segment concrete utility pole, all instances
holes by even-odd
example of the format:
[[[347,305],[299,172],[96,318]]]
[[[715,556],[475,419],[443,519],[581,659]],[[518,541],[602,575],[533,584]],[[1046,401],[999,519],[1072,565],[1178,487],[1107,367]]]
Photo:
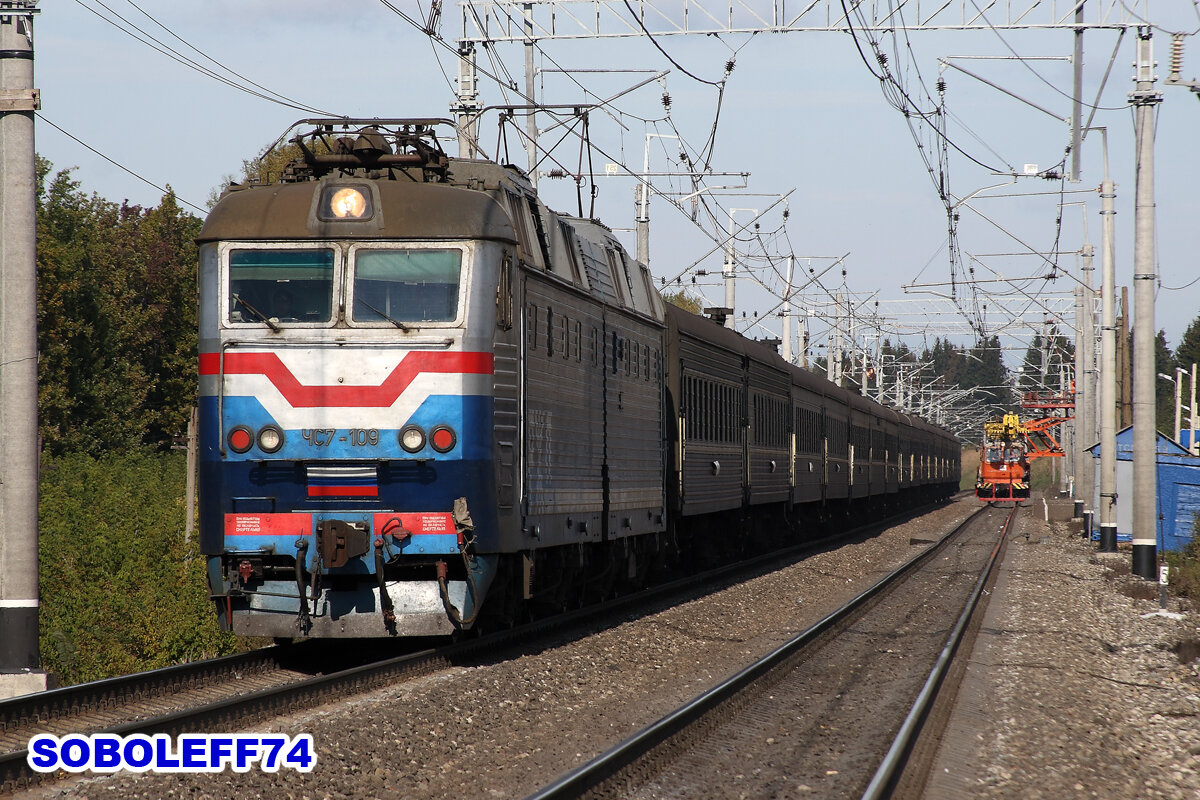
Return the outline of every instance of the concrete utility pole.
[[[1075,498],[1082,500],[1085,513],[1092,510],[1094,487],[1094,466],[1093,459],[1087,449],[1095,443],[1092,414],[1093,398],[1093,372],[1092,355],[1093,331],[1093,303],[1092,280],[1094,250],[1091,243],[1083,245],[1082,264],[1082,285],[1077,289],[1078,299],[1075,357],[1075,448]]]
[[[800,358],[803,362],[801,366],[808,370],[809,366],[809,308],[804,308],[804,329],[800,334]]]
[[[0,697],[24,694],[46,689],[45,674],[39,671],[38,498],[37,340],[36,323],[36,213],[34,113],[40,106],[38,92],[33,87],[32,20],[38,11],[31,0],[3,0],[0,4]]]
[[[1190,423],[1189,428],[1191,432],[1191,439],[1189,451],[1196,455],[1200,455],[1200,441],[1197,436],[1198,420],[1197,393],[1197,363],[1193,362],[1191,366],[1190,401]]]
[[[1129,95],[1136,114],[1137,163],[1136,182],[1134,261],[1135,324],[1134,328],[1133,469],[1133,534],[1132,573],[1148,580],[1157,579],[1157,505],[1155,391],[1156,386],[1154,296],[1156,276],[1155,270],[1154,147],[1154,108],[1163,99],[1154,87],[1155,82],[1151,27],[1138,27],[1137,41],[1136,90]]]
[[[526,36],[525,45],[525,93],[531,106],[526,120],[527,138],[526,146],[528,154],[528,176],[533,188],[537,189],[537,172],[538,152],[537,143],[538,135],[536,119],[536,113],[532,107],[535,103],[535,94],[536,74],[534,65],[533,8],[532,3],[525,3],[524,8],[524,23]]]
[[[734,246],[734,217],[737,212],[752,213],[756,218],[759,214],[759,209],[741,208],[728,208],[727,237],[725,251],[725,255],[722,272],[724,281],[725,301],[725,306],[730,309],[730,313],[726,320],[726,327],[733,328],[736,315],[736,262]]]
[[[1100,187],[1102,231],[1102,282],[1100,392],[1101,427],[1100,440],[1101,453],[1099,509],[1100,513],[1100,551],[1105,552],[1117,552],[1116,434],[1117,374],[1115,294],[1116,289],[1115,270],[1114,217],[1115,187],[1108,174],[1107,139],[1105,130],[1104,135],[1104,177]]]
[[[844,293],[839,292],[836,296],[836,321],[834,333],[834,381],[839,387],[843,387],[843,341],[842,330],[844,315]]]
[[[475,44],[468,42],[459,42],[459,68],[457,94],[457,101],[450,109],[455,115],[458,138],[458,154],[460,158],[474,158],[477,154],[476,143],[478,139],[478,117],[480,106],[478,99],[476,60]]]
[[[1069,179],[1074,182],[1079,181],[1081,168],[1082,120],[1083,47],[1084,23],[1084,0],[1079,0],[1075,10],[1075,19],[1074,48],[1072,61],[1073,71],[1073,101],[1071,123],[1071,165]]]
[[[792,304],[791,299],[794,268],[794,255],[788,255],[787,282],[782,308],[782,350],[781,355],[784,361],[789,364],[793,364],[792,323]]]

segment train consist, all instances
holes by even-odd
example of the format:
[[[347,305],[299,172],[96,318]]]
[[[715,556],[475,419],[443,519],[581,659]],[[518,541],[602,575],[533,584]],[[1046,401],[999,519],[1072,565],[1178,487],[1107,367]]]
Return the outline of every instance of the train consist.
[[[632,259],[603,224],[548,211],[519,169],[486,161],[448,158],[432,131],[440,120],[338,120],[306,120],[293,142],[301,153],[277,184],[230,187],[211,211],[200,235],[201,539],[213,598],[223,627],[244,635],[346,637],[437,635],[474,627],[483,617],[505,623],[534,608],[567,608],[646,581],[663,568],[698,566],[803,538],[815,528],[947,496],[958,488],[960,444],[949,432],[876,404],[784,362],[773,349],[662,301],[645,266]]]
[[[976,495],[979,500],[989,503],[1004,502],[1019,502],[1030,497],[1030,466],[1025,429],[1017,414],[1005,414],[1000,418],[985,423],[984,428],[985,435],[981,451],[976,483]]]

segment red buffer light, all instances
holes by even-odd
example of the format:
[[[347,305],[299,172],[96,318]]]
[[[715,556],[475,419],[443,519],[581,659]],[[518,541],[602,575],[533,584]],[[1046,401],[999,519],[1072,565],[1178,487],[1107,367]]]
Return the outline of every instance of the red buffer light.
[[[438,426],[433,430],[430,438],[430,442],[433,448],[438,452],[445,453],[453,449],[456,443],[456,436],[454,432],[451,428],[444,426]]]
[[[247,428],[243,426],[239,426],[230,431],[228,438],[229,448],[238,454],[248,452],[254,441],[254,437],[251,431]]]

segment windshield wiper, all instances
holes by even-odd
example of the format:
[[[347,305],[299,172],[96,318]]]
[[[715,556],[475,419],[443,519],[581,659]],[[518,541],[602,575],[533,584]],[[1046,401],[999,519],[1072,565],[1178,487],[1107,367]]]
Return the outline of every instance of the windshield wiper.
[[[361,297],[355,297],[356,302],[360,302],[370,310],[403,331],[408,331],[409,327],[378,309]]]
[[[274,332],[279,332],[281,329],[277,323],[268,317],[252,305],[241,298],[239,294],[235,293],[230,293],[235,302],[250,312],[260,320],[268,325]]]

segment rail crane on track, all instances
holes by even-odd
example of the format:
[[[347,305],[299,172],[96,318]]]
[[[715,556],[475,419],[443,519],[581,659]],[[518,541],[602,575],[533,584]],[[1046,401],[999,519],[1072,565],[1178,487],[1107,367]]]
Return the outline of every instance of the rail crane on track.
[[[1065,451],[1053,432],[1056,427],[1073,418],[1074,402],[1074,386],[1069,394],[1043,395],[1026,392],[1021,401],[1021,408],[1027,412],[1035,412],[1023,421],[1018,414],[1006,414],[985,424],[983,444],[976,485],[976,496],[982,501],[991,503],[1008,501],[1017,502],[1030,496],[1031,463],[1039,458],[1062,457]]]
[[[984,426],[984,438],[976,484],[976,497],[985,502],[1018,502],[1030,496],[1030,469],[1026,432],[1018,414],[1005,414],[1000,419],[986,422]]]

